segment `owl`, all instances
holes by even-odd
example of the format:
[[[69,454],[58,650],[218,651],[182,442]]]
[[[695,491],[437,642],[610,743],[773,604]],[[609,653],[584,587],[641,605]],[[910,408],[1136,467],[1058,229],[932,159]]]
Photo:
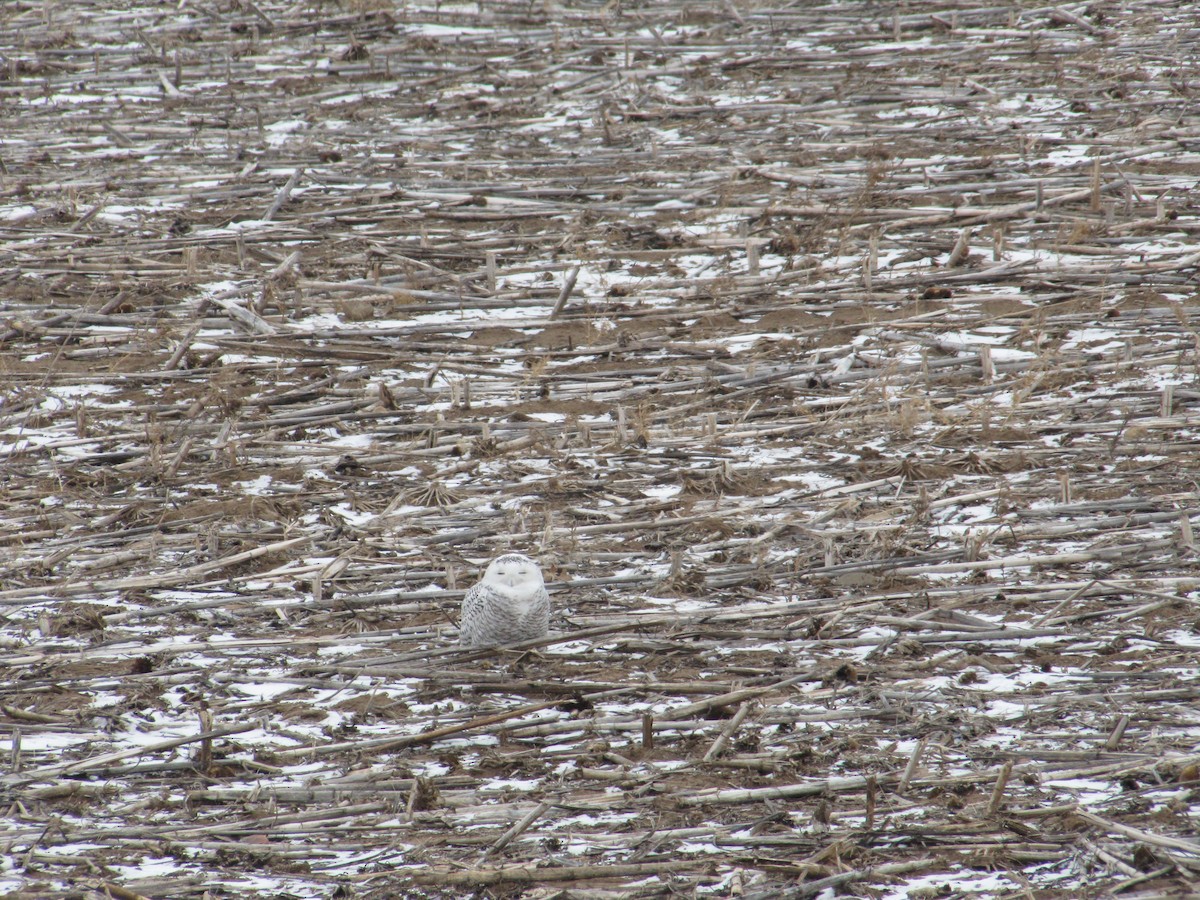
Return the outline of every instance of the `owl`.
[[[479,647],[520,642],[545,637],[548,631],[550,604],[539,565],[528,557],[515,553],[507,553],[492,560],[480,581],[467,591],[463,600],[459,644],[464,647]]]

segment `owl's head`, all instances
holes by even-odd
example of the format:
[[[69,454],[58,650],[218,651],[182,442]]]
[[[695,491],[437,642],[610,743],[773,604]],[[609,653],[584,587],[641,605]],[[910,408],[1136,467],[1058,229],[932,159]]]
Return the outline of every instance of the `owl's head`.
[[[528,557],[518,553],[509,553],[500,556],[491,561],[484,574],[483,583],[497,587],[502,587],[512,591],[533,591],[544,587],[543,575],[537,563]]]

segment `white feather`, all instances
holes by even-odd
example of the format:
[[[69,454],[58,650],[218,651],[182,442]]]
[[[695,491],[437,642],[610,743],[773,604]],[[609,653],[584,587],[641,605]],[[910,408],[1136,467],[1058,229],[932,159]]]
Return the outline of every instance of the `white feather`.
[[[542,573],[536,562],[521,554],[509,553],[492,560],[479,583],[468,589],[463,601],[459,643],[465,647],[478,647],[513,643],[545,637],[548,631],[550,605]]]

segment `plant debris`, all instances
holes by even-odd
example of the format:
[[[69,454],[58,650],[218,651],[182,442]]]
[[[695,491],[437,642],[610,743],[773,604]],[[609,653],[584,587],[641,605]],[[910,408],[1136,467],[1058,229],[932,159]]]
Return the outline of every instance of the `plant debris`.
[[[4,794],[0,894],[9,897],[544,897],[1158,897],[1191,892],[1200,871],[1197,483],[1198,110],[1187,75],[1199,33],[1186,3],[1038,3],[604,4],[88,0],[68,3],[0,3],[0,489],[0,785]],[[504,649],[458,649],[458,602],[490,558],[511,549],[538,558],[555,604],[550,638]]]

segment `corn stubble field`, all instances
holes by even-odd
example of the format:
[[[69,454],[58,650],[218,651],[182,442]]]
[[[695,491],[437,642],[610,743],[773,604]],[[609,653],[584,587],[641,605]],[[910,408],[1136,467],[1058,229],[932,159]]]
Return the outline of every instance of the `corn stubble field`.
[[[28,898],[638,897],[1161,898],[1200,890],[1200,612],[1197,328],[1200,15],[1181,2],[1010,3],[648,3],[13,0],[0,5],[0,874],[0,896]],[[555,602],[551,639],[501,651],[456,649],[458,601],[490,557],[511,548],[539,559]]]

